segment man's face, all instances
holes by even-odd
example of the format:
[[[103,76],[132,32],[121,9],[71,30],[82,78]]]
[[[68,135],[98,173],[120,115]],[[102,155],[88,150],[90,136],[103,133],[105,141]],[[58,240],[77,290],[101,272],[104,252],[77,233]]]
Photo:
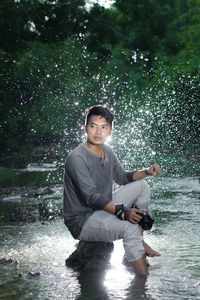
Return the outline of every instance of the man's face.
[[[102,145],[110,135],[111,135],[112,131],[111,127],[109,123],[104,117],[96,115],[91,116],[91,117],[87,126],[85,126],[85,130],[87,134],[87,137],[90,142],[95,145]]]

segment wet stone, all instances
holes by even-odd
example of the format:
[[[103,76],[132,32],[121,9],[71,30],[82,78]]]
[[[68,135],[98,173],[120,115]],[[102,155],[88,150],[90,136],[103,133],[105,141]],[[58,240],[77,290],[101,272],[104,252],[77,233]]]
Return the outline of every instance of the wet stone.
[[[32,213],[25,209],[19,208],[15,208],[15,210],[14,208],[10,214],[10,221],[13,222],[23,222],[27,223],[29,222],[33,222],[37,221],[37,220],[36,216]]]
[[[9,258],[0,258],[0,264],[3,265],[11,265],[9,264],[19,265],[19,262],[11,258],[7,259]]]
[[[35,189],[34,191],[34,189],[27,192],[21,195],[23,197],[36,197],[41,196],[54,194],[54,192],[51,188],[47,187],[48,188],[43,188]]]
[[[195,285],[195,287],[200,286],[200,281],[196,283],[195,283],[194,287]]]
[[[91,242],[81,241],[80,243],[79,241],[77,248],[65,261],[66,266],[71,268],[77,271],[89,272],[94,271],[101,271],[107,268],[109,264],[111,254],[115,245],[111,242]]]
[[[26,198],[30,197],[31,198],[49,195],[55,194],[55,191],[51,188],[49,187],[34,186],[30,187],[14,187],[4,188],[0,187],[0,193],[2,197],[0,197],[4,200],[6,200],[6,198],[14,197],[17,198],[17,197],[21,198]]]
[[[41,276],[41,272],[35,272],[37,273],[31,272],[29,272],[27,276],[30,278],[40,277]]]
[[[39,204],[38,210],[39,212],[39,220],[42,221],[47,221],[55,219],[58,217],[64,218],[63,217],[63,211],[62,209],[56,210],[54,210],[46,204]]]

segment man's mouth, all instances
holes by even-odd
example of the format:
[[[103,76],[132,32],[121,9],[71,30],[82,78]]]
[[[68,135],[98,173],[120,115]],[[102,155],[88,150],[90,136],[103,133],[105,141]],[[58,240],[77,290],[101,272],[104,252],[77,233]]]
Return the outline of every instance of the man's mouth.
[[[98,141],[100,141],[102,138],[98,136],[94,136],[94,139]]]

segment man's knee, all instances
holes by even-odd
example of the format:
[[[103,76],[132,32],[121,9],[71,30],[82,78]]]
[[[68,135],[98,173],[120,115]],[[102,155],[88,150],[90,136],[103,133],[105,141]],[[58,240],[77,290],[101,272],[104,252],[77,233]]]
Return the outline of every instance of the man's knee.
[[[139,180],[135,182],[138,185],[134,188],[137,188],[139,191],[139,193],[136,201],[135,204],[138,208],[141,208],[148,209],[150,198],[150,188],[148,184],[147,184],[145,180]]]
[[[140,191],[140,194],[147,194],[145,195],[150,196],[150,187],[145,180],[140,180],[136,181],[132,183],[132,188],[134,189],[138,189],[136,190]]]
[[[145,180],[141,180],[142,188],[146,193],[150,194],[150,187]]]
[[[150,190],[150,188],[146,181],[142,179],[139,180],[135,181],[134,181],[128,184],[130,186],[128,187],[132,189],[136,189],[136,188],[140,190],[141,191],[145,190],[145,191],[149,192]]]
[[[149,193],[150,193],[150,188],[146,181],[142,179],[137,181],[135,182],[137,182],[139,187],[140,187],[141,191],[145,191]]]

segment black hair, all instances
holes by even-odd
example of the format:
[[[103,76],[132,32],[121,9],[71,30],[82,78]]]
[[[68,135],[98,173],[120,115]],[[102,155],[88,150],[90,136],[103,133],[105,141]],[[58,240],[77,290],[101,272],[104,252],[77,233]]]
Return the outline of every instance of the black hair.
[[[90,107],[85,110],[85,126],[87,126],[92,115],[96,115],[104,117],[110,125],[111,127],[112,128],[114,116],[113,115],[109,108],[104,105],[95,105]]]

